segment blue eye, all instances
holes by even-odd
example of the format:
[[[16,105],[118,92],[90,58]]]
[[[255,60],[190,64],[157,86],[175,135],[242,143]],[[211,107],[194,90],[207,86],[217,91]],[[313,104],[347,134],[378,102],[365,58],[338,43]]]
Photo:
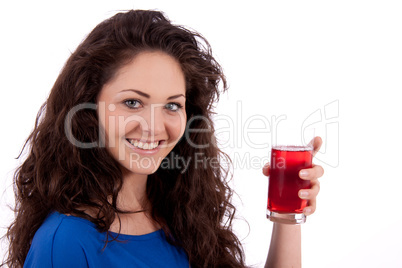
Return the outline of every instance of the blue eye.
[[[133,99],[128,99],[130,100],[125,100],[124,103],[126,106],[132,109],[135,109],[140,108],[141,103],[140,102],[140,101]]]
[[[170,111],[176,112],[182,108],[183,106],[181,104],[177,103],[169,103],[165,105],[165,108]]]

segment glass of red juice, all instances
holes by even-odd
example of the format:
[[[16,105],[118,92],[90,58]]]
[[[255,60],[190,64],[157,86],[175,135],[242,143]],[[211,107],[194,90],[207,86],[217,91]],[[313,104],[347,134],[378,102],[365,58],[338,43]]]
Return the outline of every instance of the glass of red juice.
[[[300,224],[306,222],[306,217],[303,213],[303,209],[307,206],[307,200],[301,199],[298,195],[299,189],[311,189],[310,180],[304,180],[299,177],[300,170],[312,167],[312,156],[313,148],[310,146],[273,146],[271,152],[270,170],[268,192],[267,218],[274,222],[290,224]]]

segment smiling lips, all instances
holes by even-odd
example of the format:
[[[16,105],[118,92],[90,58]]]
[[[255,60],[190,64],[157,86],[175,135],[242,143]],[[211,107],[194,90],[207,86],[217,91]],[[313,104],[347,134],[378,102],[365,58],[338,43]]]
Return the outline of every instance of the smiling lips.
[[[135,147],[144,150],[151,150],[157,148],[159,145],[160,141],[152,142],[144,142],[136,140],[131,139],[127,139],[128,142]]]

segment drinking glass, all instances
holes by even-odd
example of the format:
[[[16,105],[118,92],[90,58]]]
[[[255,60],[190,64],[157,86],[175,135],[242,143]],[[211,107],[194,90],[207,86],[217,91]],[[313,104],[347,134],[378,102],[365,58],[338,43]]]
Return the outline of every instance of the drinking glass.
[[[307,206],[307,200],[301,199],[298,195],[299,189],[310,189],[311,185],[309,180],[304,180],[299,177],[300,170],[312,167],[312,157],[313,147],[309,144],[305,145],[299,142],[297,145],[283,145],[283,143],[277,143],[273,144],[271,151],[270,173],[269,178],[268,193],[267,218],[274,222],[289,224],[301,224],[306,221],[306,217],[303,213],[303,209]]]

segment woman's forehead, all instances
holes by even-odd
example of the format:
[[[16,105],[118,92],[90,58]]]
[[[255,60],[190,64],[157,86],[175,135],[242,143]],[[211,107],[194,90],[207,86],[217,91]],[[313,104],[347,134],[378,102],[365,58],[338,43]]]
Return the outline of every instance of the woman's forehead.
[[[167,54],[162,52],[143,52],[138,55],[129,63],[119,69],[116,73],[115,77],[103,87],[102,91],[107,91],[107,94],[118,94],[129,93],[133,91],[139,91],[149,96],[154,97],[165,95],[169,95],[170,96],[180,94],[185,95],[185,79],[179,63],[174,58]]]

